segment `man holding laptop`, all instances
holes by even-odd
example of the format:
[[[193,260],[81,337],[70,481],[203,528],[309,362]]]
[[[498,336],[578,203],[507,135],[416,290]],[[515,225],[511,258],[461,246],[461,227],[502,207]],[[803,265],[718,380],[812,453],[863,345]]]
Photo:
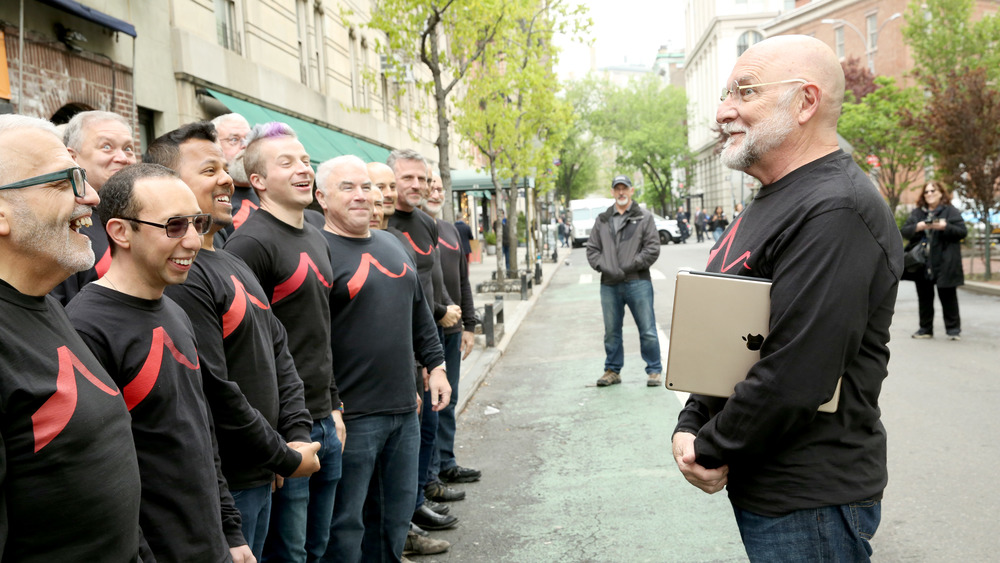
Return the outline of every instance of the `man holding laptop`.
[[[726,486],[750,561],[831,559],[866,562],[872,552],[868,542],[879,524],[881,495],[886,483],[886,437],[878,406],[879,389],[887,372],[889,331],[902,264],[902,245],[890,211],[866,176],[837,145],[836,128],[844,92],[844,75],[836,55],[823,43],[807,36],[778,36],[755,44],[737,60],[716,117],[727,137],[722,163],[756,177],[763,185],[753,201],[710,251],[707,271],[771,279],[769,330],[757,361],[727,399],[692,395],[680,413],[673,439],[674,459],[689,482],[711,494]],[[840,380],[842,387],[836,412],[817,412],[818,407],[832,398]]]

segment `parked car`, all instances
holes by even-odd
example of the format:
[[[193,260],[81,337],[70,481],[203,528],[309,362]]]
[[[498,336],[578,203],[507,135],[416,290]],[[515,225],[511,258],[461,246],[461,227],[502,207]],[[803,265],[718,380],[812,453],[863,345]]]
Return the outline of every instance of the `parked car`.
[[[681,242],[681,234],[678,226],[676,220],[672,219],[667,219],[653,213],[655,225],[658,232],[661,244],[667,244],[671,242],[677,244]]]

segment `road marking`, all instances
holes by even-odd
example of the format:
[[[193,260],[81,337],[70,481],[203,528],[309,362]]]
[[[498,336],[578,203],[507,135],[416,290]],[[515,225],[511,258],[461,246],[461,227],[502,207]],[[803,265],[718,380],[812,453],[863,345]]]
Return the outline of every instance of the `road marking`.
[[[593,274],[588,273],[586,274],[581,274],[579,279],[579,283],[582,284],[588,284],[593,282]]]
[[[666,359],[668,358],[669,350],[669,338],[667,337],[658,321],[656,324],[658,337],[661,344],[661,362],[664,368],[663,374],[664,378],[664,385],[666,385]],[[673,391],[668,388],[666,389],[675,394],[680,404],[682,409],[686,403],[690,394],[686,392],[678,391]],[[666,353],[662,352],[666,349]]]

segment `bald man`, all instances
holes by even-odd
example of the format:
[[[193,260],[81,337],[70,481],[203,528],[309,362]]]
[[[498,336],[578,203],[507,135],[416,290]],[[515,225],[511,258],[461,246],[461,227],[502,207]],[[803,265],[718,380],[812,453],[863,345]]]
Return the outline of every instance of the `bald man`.
[[[687,481],[711,494],[726,486],[750,561],[799,561],[819,559],[842,561],[868,561],[872,551],[869,542],[879,523],[882,493],[887,481],[885,429],[880,421],[879,391],[887,372],[889,332],[902,265],[902,247],[893,216],[871,182],[837,144],[836,127],[844,92],[844,76],[838,59],[826,44],[806,36],[777,36],[756,44],[739,57],[723,91],[716,118],[727,138],[721,157],[724,164],[759,179],[763,186],[710,252],[707,271],[771,279],[770,330],[757,361],[728,399],[692,395],[680,414],[673,439],[674,458]],[[839,384],[839,403],[835,413],[817,413],[817,407],[833,398]]]
[[[396,181],[395,175],[391,167],[382,162],[369,162],[366,166],[373,185],[379,189],[383,198],[383,216],[380,229],[385,230],[389,219],[395,212],[395,204],[397,196]]]

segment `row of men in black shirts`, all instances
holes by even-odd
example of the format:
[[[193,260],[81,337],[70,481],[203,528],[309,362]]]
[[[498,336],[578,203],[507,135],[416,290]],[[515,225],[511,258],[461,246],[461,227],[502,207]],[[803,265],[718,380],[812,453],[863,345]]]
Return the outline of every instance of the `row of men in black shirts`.
[[[424,553],[448,546],[409,532],[412,520],[434,528],[455,525],[445,507],[420,498],[432,458],[439,454],[438,473],[453,481],[478,480],[479,472],[456,466],[453,454],[454,422],[436,448],[433,416],[448,406],[459,375],[444,355],[449,342],[469,352],[473,319],[467,276],[445,290],[434,221],[415,208],[427,191],[427,165],[417,152],[394,152],[388,169],[400,183],[398,200],[373,187],[368,165],[353,157],[339,157],[321,165],[315,177],[322,231],[308,224],[305,209],[313,200],[313,173],[306,152],[287,124],[258,124],[239,144],[207,122],[190,124],[157,139],[150,146],[145,164],[136,164],[128,124],[113,114],[86,112],[67,126],[68,153],[49,122],[7,115],[0,122],[0,143],[12,157],[0,172],[0,213],[6,220],[0,294],[10,334],[0,364],[5,377],[3,400],[14,405],[4,416],[6,524],[2,547],[12,560],[311,561],[400,560],[404,546]],[[246,178],[261,197],[239,209],[260,208],[230,236],[215,236],[233,221],[233,186],[224,149],[238,144]],[[373,198],[394,203],[404,224],[397,237],[370,230]],[[427,490],[452,501],[461,493],[432,480]],[[425,444],[416,412],[420,399],[429,407],[423,409]],[[68,318],[46,292],[67,302]],[[88,224],[95,205],[103,228]],[[466,312],[450,301],[449,292],[459,295]],[[69,510],[57,501],[67,495],[74,500]],[[100,204],[86,176],[101,190]],[[437,334],[442,325],[453,327],[448,336]],[[468,272],[459,252],[458,273]]]

